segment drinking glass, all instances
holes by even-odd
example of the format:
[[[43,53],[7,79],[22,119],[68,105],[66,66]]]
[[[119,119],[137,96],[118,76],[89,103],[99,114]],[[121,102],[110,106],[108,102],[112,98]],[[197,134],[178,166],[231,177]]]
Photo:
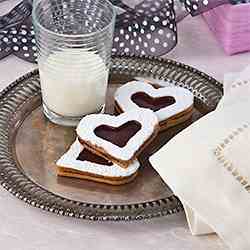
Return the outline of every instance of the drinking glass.
[[[75,126],[83,116],[92,113],[102,112],[104,106],[110,65],[111,61],[111,54],[113,35],[115,20],[115,10],[113,5],[107,0],[33,0],[33,7],[32,16],[35,33],[38,56],[38,63],[42,93],[43,111],[46,117],[54,123],[69,126]]]

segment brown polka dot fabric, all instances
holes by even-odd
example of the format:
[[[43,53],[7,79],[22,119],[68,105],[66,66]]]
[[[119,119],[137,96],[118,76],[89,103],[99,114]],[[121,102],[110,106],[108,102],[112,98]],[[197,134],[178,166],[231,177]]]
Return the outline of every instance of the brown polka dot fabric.
[[[177,43],[177,23],[184,18],[187,14],[196,15],[222,4],[229,3],[229,0],[146,0],[136,1],[138,4],[130,6],[122,0],[110,0],[116,6],[118,14],[116,21],[116,25],[114,35],[112,53],[115,54],[140,55],[146,55],[159,56],[167,53],[175,47]],[[0,17],[0,59],[12,54],[22,59],[36,64],[37,56],[37,51],[33,26],[31,20],[31,16],[32,4],[31,0],[25,0],[20,3],[4,16]],[[54,17],[56,27],[56,18],[57,14],[65,10],[60,10],[59,7],[55,9]],[[59,0],[51,0],[56,6],[60,6],[58,3]],[[237,0],[231,0],[235,2]]]

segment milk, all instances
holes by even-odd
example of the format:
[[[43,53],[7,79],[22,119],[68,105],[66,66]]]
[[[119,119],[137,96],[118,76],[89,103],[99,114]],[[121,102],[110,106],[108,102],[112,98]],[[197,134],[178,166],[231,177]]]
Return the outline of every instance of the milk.
[[[92,52],[85,51],[82,49],[67,49],[62,51],[57,51],[50,55],[45,59],[39,59],[39,69],[43,101],[47,108],[57,114],[63,116],[77,117],[92,113],[99,112],[105,102],[105,98],[108,78],[108,70],[100,56]]]

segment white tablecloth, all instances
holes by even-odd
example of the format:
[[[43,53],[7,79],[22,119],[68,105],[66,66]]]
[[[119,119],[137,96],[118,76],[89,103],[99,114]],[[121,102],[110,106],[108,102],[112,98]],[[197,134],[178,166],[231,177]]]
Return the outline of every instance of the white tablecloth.
[[[110,222],[100,223],[78,220],[54,215],[29,206],[11,195],[0,186],[0,243],[1,249],[16,250],[61,250],[76,249],[80,250],[87,249],[103,250],[108,249],[117,249],[121,250],[125,249],[162,250],[223,250],[227,249],[222,242],[216,235],[197,237],[191,236],[183,213],[149,221],[121,223],[114,223]],[[226,56],[213,37],[208,29],[205,25],[201,17],[192,18],[188,16],[179,26],[179,44],[167,57],[189,64],[213,76],[221,81],[225,72],[232,71],[240,71],[240,69],[250,63],[250,53],[238,55],[231,57]],[[18,77],[35,68],[34,65],[25,62],[12,56],[0,61],[0,88],[2,89]],[[10,0],[1,4],[0,15],[8,10],[16,0]]]

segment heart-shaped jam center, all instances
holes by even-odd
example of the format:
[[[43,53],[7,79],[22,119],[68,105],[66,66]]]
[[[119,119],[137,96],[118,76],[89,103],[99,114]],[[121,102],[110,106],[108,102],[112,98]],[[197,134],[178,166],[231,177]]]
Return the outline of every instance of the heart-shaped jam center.
[[[98,164],[102,165],[106,165],[109,166],[113,165],[113,163],[95,154],[88,150],[89,149],[84,148],[82,152],[81,152],[77,158],[77,160],[83,161],[87,161]]]
[[[110,142],[120,147],[124,147],[126,145],[130,138],[131,138],[140,130],[142,126],[141,125],[138,121],[132,120],[133,121],[129,121],[118,127],[114,127],[107,125],[101,125],[97,127],[94,131],[95,135],[99,137]]]
[[[161,109],[171,105],[175,103],[176,102],[174,97],[170,96],[157,97],[157,98],[152,97],[146,93],[144,92],[136,92],[138,93],[134,93],[131,97],[131,100],[140,107],[142,108],[146,108],[150,109],[155,112]]]

